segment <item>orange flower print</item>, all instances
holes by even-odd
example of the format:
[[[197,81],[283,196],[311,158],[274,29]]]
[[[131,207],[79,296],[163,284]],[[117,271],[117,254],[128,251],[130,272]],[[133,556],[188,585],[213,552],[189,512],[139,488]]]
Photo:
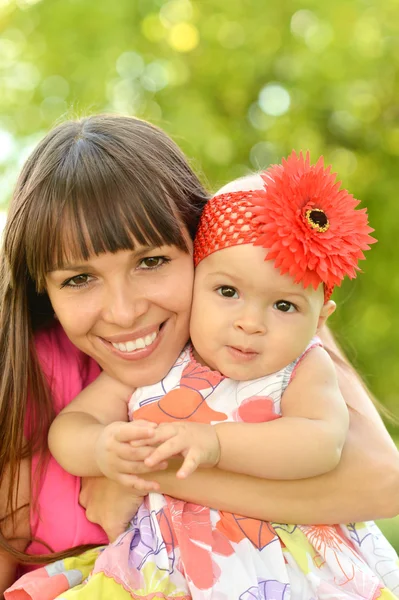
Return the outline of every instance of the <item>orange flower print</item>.
[[[223,421],[227,419],[227,414],[211,409],[199,391],[187,388],[178,388],[169,392],[159,400],[147,404],[134,411],[133,416],[134,419],[143,419],[157,423],[163,423],[181,420],[203,423],[209,423],[215,421]]]
[[[212,530],[209,508],[175,499],[166,495],[167,506],[162,510],[162,514],[158,513],[158,520],[163,539],[171,538],[171,531],[173,531],[173,539],[172,546],[179,547],[181,559],[186,575],[198,589],[206,590],[212,587],[220,575],[220,569],[212,558],[212,552],[225,556],[231,556],[234,551],[228,540],[218,532]]]
[[[342,534],[336,526],[324,525],[303,525],[301,528],[309,540],[312,545],[323,556],[328,548],[338,553],[343,548],[347,548],[349,552],[353,553],[353,555],[358,556],[351,542]]]
[[[213,390],[225,377],[218,372],[211,370],[207,367],[202,366],[192,359],[186,366],[183,371],[180,384],[182,387],[186,386],[193,389],[200,390],[211,388]]]
[[[310,543],[314,547],[318,554],[314,559],[316,565],[319,569],[327,562],[331,569],[336,569],[336,577],[338,585],[345,585],[353,579],[357,571],[355,568],[356,560],[361,560],[354,547],[351,543],[339,530],[337,526],[318,525],[316,526],[300,526],[300,529],[304,532]],[[353,558],[350,560],[351,554]]]
[[[282,416],[275,413],[274,403],[273,399],[267,396],[254,396],[244,400],[234,413],[233,418],[234,420],[248,423],[258,423],[271,421],[279,418]]]
[[[237,543],[246,538],[250,540],[257,549],[261,550],[270,543],[277,539],[276,534],[270,523],[261,521],[243,516],[220,511],[220,519],[217,523],[216,528],[222,533],[231,541]]]

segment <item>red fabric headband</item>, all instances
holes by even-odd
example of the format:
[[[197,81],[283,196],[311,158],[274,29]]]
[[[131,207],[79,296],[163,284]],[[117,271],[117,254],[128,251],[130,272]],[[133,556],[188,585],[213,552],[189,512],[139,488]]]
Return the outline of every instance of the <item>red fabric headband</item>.
[[[330,173],[331,167],[324,168],[323,156],[314,165],[310,164],[309,153],[304,157],[293,152],[281,165],[274,165],[260,175],[264,182],[264,189],[248,191],[239,191],[217,195],[210,199],[203,211],[194,244],[194,259],[195,265],[214,252],[233,246],[244,244],[252,244],[264,247],[267,251],[265,260],[275,260],[275,266],[283,274],[288,273],[296,283],[302,283],[305,288],[311,284],[315,290],[323,282],[325,289],[325,302],[329,299],[334,287],[339,286],[346,275],[351,279],[357,277],[358,261],[365,258],[363,253],[377,240],[369,235],[373,230],[368,224],[366,209],[355,210],[359,202],[346,189],[340,189],[340,182],[336,182],[336,174]]]

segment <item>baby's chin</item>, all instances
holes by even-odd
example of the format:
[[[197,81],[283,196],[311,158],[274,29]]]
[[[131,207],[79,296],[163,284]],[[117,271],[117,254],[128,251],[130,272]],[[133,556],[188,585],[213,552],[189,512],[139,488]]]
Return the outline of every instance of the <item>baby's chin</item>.
[[[258,365],[228,364],[224,364],[217,368],[213,369],[220,372],[224,377],[241,382],[249,381],[265,377],[282,369],[285,365]]]

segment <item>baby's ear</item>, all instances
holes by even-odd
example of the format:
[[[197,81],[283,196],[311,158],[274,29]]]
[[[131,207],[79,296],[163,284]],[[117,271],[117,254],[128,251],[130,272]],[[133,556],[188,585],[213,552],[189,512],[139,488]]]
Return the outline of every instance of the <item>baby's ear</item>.
[[[336,303],[332,300],[328,300],[323,306],[320,312],[317,328],[317,331],[319,331],[325,323],[330,315],[335,311],[336,307]]]

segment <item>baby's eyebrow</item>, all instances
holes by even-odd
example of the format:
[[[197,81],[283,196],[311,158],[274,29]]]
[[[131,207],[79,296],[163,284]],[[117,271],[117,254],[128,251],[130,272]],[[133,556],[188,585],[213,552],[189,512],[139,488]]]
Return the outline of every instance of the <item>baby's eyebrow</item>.
[[[283,298],[287,298],[286,297],[293,300],[298,300],[298,299],[305,302],[309,305],[309,298],[304,294],[289,291],[285,290],[287,291],[280,291],[275,295],[279,295]]]
[[[242,279],[240,277],[233,273],[231,273],[224,271],[215,271],[213,272],[207,273],[206,277],[228,277],[237,281],[242,281]]]
[[[305,299],[306,298],[306,294],[304,294],[299,291],[298,291],[291,289],[287,289],[281,288],[275,290],[276,294],[284,295],[293,297],[293,296]]]

